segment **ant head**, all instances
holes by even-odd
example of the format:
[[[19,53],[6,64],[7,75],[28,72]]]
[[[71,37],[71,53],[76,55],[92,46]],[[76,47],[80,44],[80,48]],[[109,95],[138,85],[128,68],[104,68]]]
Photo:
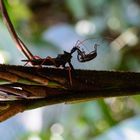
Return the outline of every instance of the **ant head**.
[[[80,48],[80,46],[78,45],[74,45],[73,48]]]
[[[70,54],[68,52],[64,51],[64,54]]]

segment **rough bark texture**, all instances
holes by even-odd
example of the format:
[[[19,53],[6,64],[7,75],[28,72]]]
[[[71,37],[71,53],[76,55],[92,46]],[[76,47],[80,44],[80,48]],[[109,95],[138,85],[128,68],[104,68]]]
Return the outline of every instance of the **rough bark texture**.
[[[100,98],[113,97],[124,96],[135,95],[140,93],[140,73],[130,72],[126,72],[104,71],[98,71],[92,70],[94,71],[84,70],[76,70],[72,71],[72,85],[70,85],[69,78],[68,70],[52,68],[26,67],[22,66],[0,65],[0,90],[2,93],[0,94],[1,98],[0,103],[0,122],[18,113],[28,109],[32,109],[40,107],[47,105],[62,103],[67,103],[91,100]]]

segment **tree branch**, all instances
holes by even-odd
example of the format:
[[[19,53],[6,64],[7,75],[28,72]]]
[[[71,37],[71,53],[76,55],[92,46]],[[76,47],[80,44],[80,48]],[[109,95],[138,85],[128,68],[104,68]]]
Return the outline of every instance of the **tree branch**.
[[[63,103],[67,103],[91,100],[100,98],[113,97],[124,96],[135,95],[140,93],[140,73],[130,72],[125,72],[103,71],[75,70],[71,72],[72,74],[72,80],[73,84],[71,86],[69,81],[68,70],[52,68],[42,67],[44,68],[34,67],[15,66],[7,65],[0,65],[0,92],[1,90],[0,97],[1,95],[0,102],[0,122],[20,112],[28,109],[32,109],[43,106],[53,104]]]

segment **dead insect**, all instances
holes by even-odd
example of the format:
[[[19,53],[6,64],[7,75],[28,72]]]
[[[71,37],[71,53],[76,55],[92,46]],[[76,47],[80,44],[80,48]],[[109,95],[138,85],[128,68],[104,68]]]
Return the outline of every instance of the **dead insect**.
[[[89,40],[87,39],[83,41],[79,41],[79,39],[76,44],[71,51],[72,52],[77,51],[77,58],[79,62],[85,62],[89,61],[93,59],[97,56],[97,48],[99,45],[98,44],[94,44],[93,48],[94,46],[94,50],[89,53],[86,53],[84,49],[81,50],[80,47],[81,43],[83,45],[85,41]]]

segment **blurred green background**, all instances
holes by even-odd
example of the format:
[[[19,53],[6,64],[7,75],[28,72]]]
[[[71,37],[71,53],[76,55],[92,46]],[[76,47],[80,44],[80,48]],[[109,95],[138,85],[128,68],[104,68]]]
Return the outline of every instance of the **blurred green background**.
[[[55,57],[58,53],[62,53],[63,50],[70,51],[70,50],[78,39],[82,40],[86,38],[95,38],[91,41],[100,43],[98,51],[98,55],[95,60],[82,64],[78,63],[74,54],[72,62],[75,68],[85,69],[108,70],[132,71],[139,72],[140,70],[140,41],[139,37],[140,31],[140,0],[126,0],[122,1],[108,0],[47,0],[6,0],[8,12],[15,27],[19,35],[34,55],[42,57],[50,56]],[[0,139],[3,140],[136,140],[140,139],[140,113],[140,96],[135,96],[131,97],[111,98],[97,100],[84,103],[64,105],[64,104],[55,105],[21,113],[10,119],[0,124]],[[24,64],[20,61],[26,57],[16,48],[14,43],[1,18],[0,19],[0,63],[22,65]],[[86,49],[90,49],[88,45]]]

